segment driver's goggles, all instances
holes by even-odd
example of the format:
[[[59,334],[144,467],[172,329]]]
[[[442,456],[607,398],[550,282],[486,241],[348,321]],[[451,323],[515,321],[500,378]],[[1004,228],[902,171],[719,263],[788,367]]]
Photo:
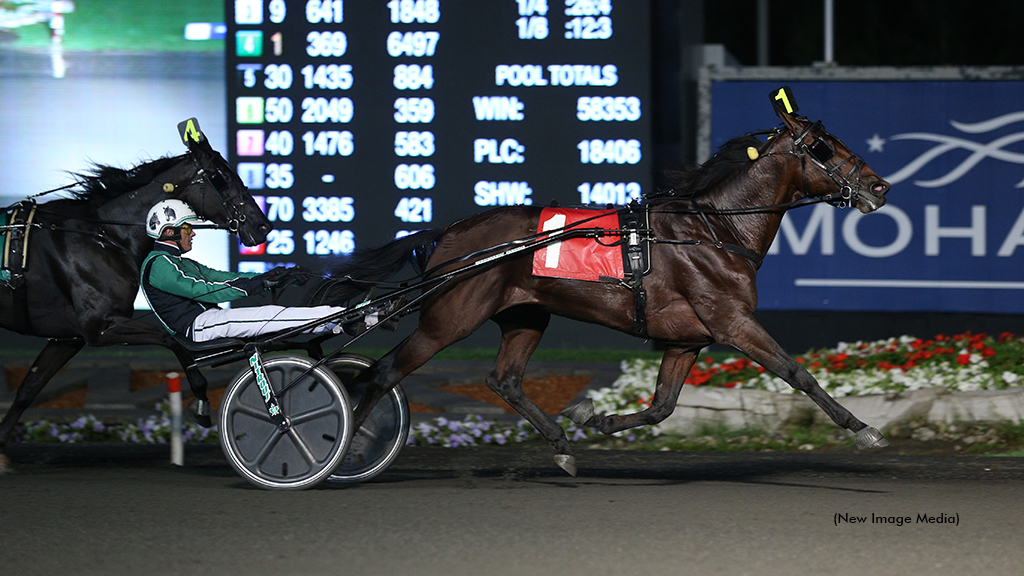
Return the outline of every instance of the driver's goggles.
[[[187,223],[183,223],[179,228],[182,235],[187,235],[191,234],[193,229],[192,228],[191,224]]]

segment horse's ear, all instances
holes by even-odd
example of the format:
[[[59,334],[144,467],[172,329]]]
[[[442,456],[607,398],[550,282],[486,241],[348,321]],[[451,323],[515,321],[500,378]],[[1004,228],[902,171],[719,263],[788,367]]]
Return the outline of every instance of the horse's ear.
[[[193,117],[179,123],[178,130],[184,144],[193,152],[209,149],[210,147],[208,140],[202,132],[197,119]]]
[[[776,113],[791,131],[799,132],[801,123],[800,120],[804,118],[796,113],[799,109],[791,90],[788,86],[784,86],[769,93],[770,100]]]
[[[787,86],[783,86],[768,93],[768,98],[771,99],[771,105],[775,110],[775,114],[782,118],[796,114],[800,108],[797,104],[797,99],[793,95],[793,91]]]
[[[778,116],[784,120],[789,116],[794,115],[799,109],[791,90],[787,85],[771,91],[769,95],[772,105]]]

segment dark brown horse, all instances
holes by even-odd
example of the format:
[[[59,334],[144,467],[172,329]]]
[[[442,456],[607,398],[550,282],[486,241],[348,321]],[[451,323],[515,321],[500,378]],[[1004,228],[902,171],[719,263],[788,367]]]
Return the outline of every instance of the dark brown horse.
[[[272,228],[236,173],[222,157],[212,149],[204,137],[198,142],[188,139],[189,153],[181,156],[163,158],[126,170],[99,165],[70,190],[75,197],[38,204],[28,234],[27,264],[20,282],[0,284],[0,327],[49,339],[17,391],[15,400],[0,424],[0,475],[10,467],[4,452],[13,427],[52,376],[85,345],[99,346],[115,344],[158,345],[170,348],[185,368],[193,364],[191,355],[159,325],[132,319],[142,261],[153,248],[153,239],[147,236],[143,223],[149,210],[156,202],[171,198],[186,201],[202,218],[237,232],[244,243],[254,245],[263,242]],[[206,382],[196,369],[186,371],[196,399],[207,401]],[[13,289],[20,283],[24,298]],[[8,234],[21,232],[10,228]]]
[[[766,143],[751,135],[735,139],[701,167],[679,173],[679,184],[666,195],[645,200],[651,207],[649,238],[652,242],[652,272],[645,280],[648,336],[666,346],[652,405],[641,413],[598,415],[588,401],[562,412],[578,423],[606,433],[660,422],[672,413],[682,386],[701,349],[715,342],[732,346],[813,399],[837,424],[856,433],[858,447],[886,445],[879,432],[863,423],[829,396],[803,367],[785,353],[752,316],[757,303],[756,270],[775,237],[786,208],[820,198],[868,213],[884,206],[889,185],[840,141],[787,106],[775,107],[784,124]],[[553,314],[633,333],[634,329],[634,292],[620,284],[546,278],[532,275],[532,254],[524,251],[424,298],[415,332],[358,377],[371,385],[355,412],[353,426],[358,427],[376,400],[442,349],[463,338],[491,319],[499,325],[503,337],[495,364],[485,383],[528,420],[554,446],[556,463],[573,475],[577,466],[561,427],[522,392],[523,371]],[[334,274],[377,279],[387,276],[414,251],[430,250],[427,267],[442,265],[440,271],[428,272],[428,277],[458,265],[443,264],[481,249],[537,234],[540,207],[506,207],[474,216],[439,230],[426,231],[358,257]]]

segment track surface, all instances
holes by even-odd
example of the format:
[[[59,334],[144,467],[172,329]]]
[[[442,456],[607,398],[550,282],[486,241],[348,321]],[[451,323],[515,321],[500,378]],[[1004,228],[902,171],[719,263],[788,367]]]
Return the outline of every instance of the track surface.
[[[580,451],[580,477],[570,479],[555,468],[545,448],[499,447],[456,449],[407,448],[392,468],[373,482],[350,487],[323,486],[304,492],[271,492],[255,489],[234,475],[216,446],[189,447],[184,469],[168,465],[166,446],[18,446],[13,454],[18,473],[0,478],[0,517],[5,531],[0,557],[3,574],[343,574],[347,575],[620,574],[1017,574],[1024,556],[1020,544],[1024,518],[1024,459],[987,457],[812,454],[754,454]],[[871,523],[872,516],[911,516],[905,525]],[[954,517],[956,523],[917,523],[917,514]],[[867,518],[867,523],[836,523],[837,513]]]

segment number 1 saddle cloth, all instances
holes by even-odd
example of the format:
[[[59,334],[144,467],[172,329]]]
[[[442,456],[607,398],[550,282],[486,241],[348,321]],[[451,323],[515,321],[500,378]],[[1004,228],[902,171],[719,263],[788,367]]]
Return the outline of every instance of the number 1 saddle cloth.
[[[607,282],[619,282],[630,275],[628,268],[624,268],[625,248],[621,232],[624,226],[619,217],[640,216],[636,213],[610,209],[573,209],[557,207],[546,207],[542,209],[538,225],[538,233],[557,230],[569,226],[573,229],[591,229],[600,228],[608,230],[608,234],[597,238],[585,237],[568,239],[534,251],[532,274],[536,276]],[[645,257],[644,274],[649,260]]]

